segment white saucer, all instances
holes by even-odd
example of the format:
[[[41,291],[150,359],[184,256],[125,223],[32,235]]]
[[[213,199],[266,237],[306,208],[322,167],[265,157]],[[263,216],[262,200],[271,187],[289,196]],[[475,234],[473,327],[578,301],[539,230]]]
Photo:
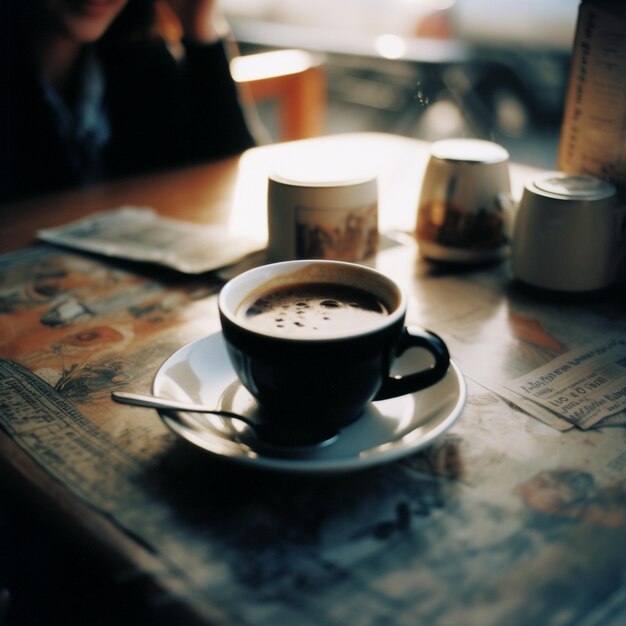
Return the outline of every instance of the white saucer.
[[[329,444],[303,449],[280,449],[258,444],[245,424],[216,416],[201,414],[161,412],[161,416],[167,426],[189,442],[215,455],[239,463],[262,468],[301,473],[330,473],[357,470],[392,461],[413,453],[431,443],[449,429],[461,414],[467,398],[466,384],[458,367],[452,362],[446,376],[436,384],[417,393],[372,403],[358,421],[345,428]],[[229,361],[221,331],[188,344],[169,357],[156,374],[153,385],[154,395],[185,401],[199,402],[209,407],[221,408],[252,417],[256,410],[255,400],[240,383]],[[412,350],[404,358],[403,368],[419,362],[421,350]]]

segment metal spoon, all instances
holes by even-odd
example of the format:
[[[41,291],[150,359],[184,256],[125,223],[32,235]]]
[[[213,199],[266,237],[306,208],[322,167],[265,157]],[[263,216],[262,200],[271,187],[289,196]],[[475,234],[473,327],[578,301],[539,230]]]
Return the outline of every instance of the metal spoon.
[[[289,436],[286,441],[281,435],[281,430],[264,424],[259,424],[244,416],[230,411],[218,409],[212,409],[200,404],[169,399],[151,395],[117,391],[113,391],[111,395],[113,400],[118,402],[132,405],[164,410],[211,414],[244,422],[254,433],[259,441],[274,445],[292,447],[317,447],[327,445],[337,439],[337,433],[321,441],[306,441],[295,443],[289,443]]]
[[[151,395],[117,391],[113,391],[111,395],[114,400],[120,403],[157,409],[188,412],[212,414],[242,421],[254,430],[259,427],[249,419],[239,414],[225,410],[208,408],[207,406],[200,404],[169,399]]]

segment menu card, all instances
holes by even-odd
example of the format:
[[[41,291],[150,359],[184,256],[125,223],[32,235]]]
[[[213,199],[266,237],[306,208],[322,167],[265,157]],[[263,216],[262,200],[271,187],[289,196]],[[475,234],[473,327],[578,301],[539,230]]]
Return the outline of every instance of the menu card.
[[[626,7],[620,3],[596,0],[581,3],[573,53],[559,149],[558,166],[563,171],[587,173],[608,179],[626,190],[626,102]]]

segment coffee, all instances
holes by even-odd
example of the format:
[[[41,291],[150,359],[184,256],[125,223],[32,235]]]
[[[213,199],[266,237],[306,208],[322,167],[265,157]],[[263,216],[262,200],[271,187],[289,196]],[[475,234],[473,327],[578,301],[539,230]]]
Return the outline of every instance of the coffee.
[[[379,324],[382,316],[387,316],[389,311],[385,304],[375,295],[357,287],[331,283],[304,283],[275,288],[256,296],[245,302],[239,307],[238,314],[260,332],[299,338],[316,338],[340,334],[344,331],[351,333],[362,332]]]

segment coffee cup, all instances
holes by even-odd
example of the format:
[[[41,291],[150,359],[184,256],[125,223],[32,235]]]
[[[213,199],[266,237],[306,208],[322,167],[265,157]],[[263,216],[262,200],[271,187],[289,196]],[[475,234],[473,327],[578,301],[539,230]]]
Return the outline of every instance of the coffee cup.
[[[308,176],[291,177],[279,172],[270,175],[268,181],[268,261],[274,262],[298,259],[327,259],[357,262],[372,256],[378,249],[378,190],[376,177],[368,175],[348,178],[318,175],[319,168]]]
[[[293,445],[304,445],[331,439],[342,428],[357,420],[369,402],[416,392],[434,384],[446,374],[449,364],[449,355],[445,344],[437,335],[417,327],[405,325],[407,299],[402,289],[384,274],[363,265],[334,261],[297,260],[266,265],[249,270],[228,282],[219,294],[219,314],[228,355],[241,382],[257,401],[265,433],[272,432],[267,438]],[[391,375],[391,368],[398,357],[411,348],[425,351],[431,366],[403,375]]]
[[[584,292],[606,288],[616,281],[618,268],[626,253],[626,208],[619,205],[615,186],[609,182],[593,176],[560,172],[546,172],[527,182],[525,186],[515,224],[511,260],[511,267],[514,277],[532,286],[550,290],[569,292]]]
[[[509,154],[505,148],[493,142],[475,139],[448,139],[436,142],[431,146],[430,157],[425,170],[418,205],[416,235],[421,255],[432,260],[459,263],[478,263],[502,259],[508,254],[515,203],[512,201],[509,168]]]

